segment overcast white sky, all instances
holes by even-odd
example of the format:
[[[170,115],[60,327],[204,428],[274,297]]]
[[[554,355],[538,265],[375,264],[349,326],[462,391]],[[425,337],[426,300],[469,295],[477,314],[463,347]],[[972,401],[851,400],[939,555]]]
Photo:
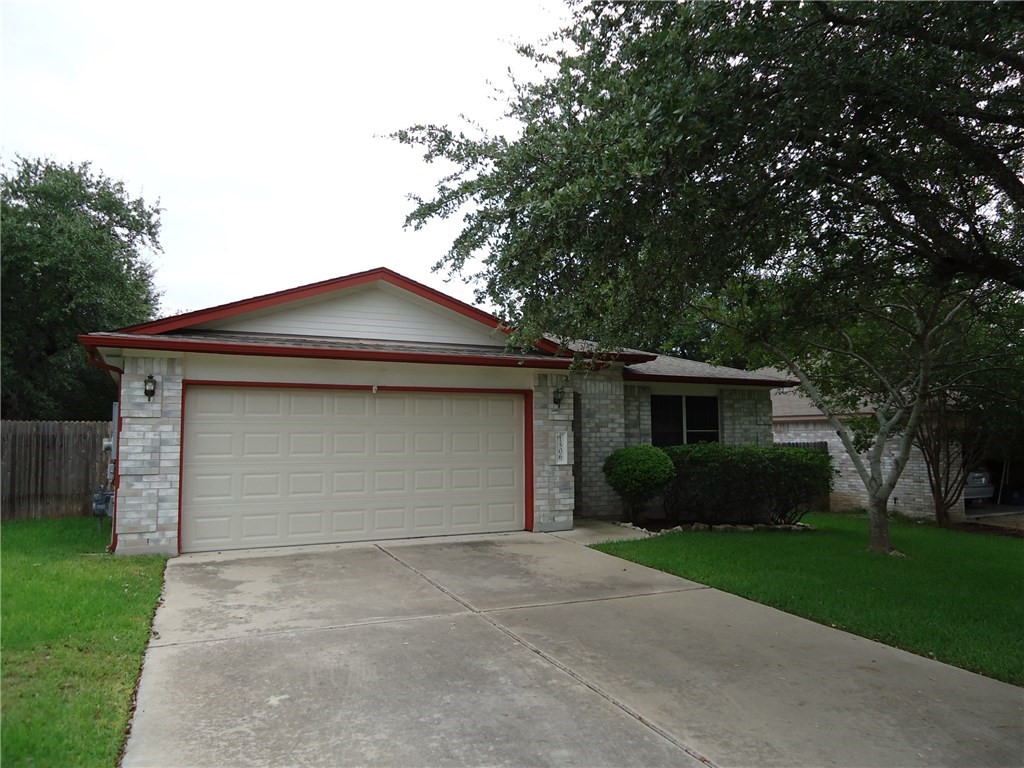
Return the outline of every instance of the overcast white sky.
[[[418,122],[458,123],[459,114],[496,124],[502,111],[493,90],[508,85],[507,68],[527,72],[512,43],[539,41],[568,18],[561,0],[333,2],[106,1],[75,2],[2,0],[2,18],[2,156],[48,157],[62,163],[92,161],[94,169],[125,182],[130,192],[162,207],[162,253],[153,257],[164,313],[194,310],[383,265],[469,302],[473,289],[429,271],[457,231],[457,222],[431,226],[420,232],[402,230],[410,192],[429,193],[442,168],[425,165],[417,151],[382,136]]]

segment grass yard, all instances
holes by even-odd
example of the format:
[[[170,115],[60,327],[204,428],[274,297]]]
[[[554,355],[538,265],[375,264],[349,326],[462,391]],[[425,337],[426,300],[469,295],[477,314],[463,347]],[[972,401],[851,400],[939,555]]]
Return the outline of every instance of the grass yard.
[[[908,556],[902,558],[867,553],[867,521],[864,517],[809,515],[804,520],[818,529],[812,533],[755,533],[681,532],[642,540],[594,545],[596,549],[726,591],[812,620],[1017,685],[1024,685],[1024,540],[944,530],[911,522],[894,522],[891,529],[894,546]]]
[[[93,518],[4,522],[0,528],[0,606],[0,676],[2,680],[0,762],[6,768],[18,766],[115,766],[122,748],[137,679],[160,591],[165,559],[154,557],[115,557],[103,553],[110,537],[108,521],[100,533]]]

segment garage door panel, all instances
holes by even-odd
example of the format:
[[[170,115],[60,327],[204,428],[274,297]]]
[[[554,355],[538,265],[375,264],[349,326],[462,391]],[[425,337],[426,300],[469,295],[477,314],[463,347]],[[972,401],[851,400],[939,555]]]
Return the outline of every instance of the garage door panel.
[[[379,433],[375,435],[374,444],[374,453],[378,455],[403,455],[407,454],[408,435],[404,433]]]
[[[251,514],[243,516],[241,520],[241,536],[244,541],[254,543],[262,539],[268,541],[276,541],[280,536],[280,518],[276,513],[255,515]]]
[[[361,540],[452,533],[521,530],[525,524],[525,472],[522,446],[523,398],[515,395],[341,392],[236,389],[203,386],[188,389],[186,408],[182,501],[182,543],[186,551]]]
[[[242,436],[242,455],[247,458],[254,457],[267,457],[278,458],[282,456],[281,441],[281,435],[277,433],[247,433]]]
[[[408,410],[408,397],[402,397],[382,396],[372,395],[373,411],[377,417],[391,418],[398,417],[406,417]]]
[[[415,396],[413,399],[413,412],[414,416],[420,418],[424,417],[435,418],[447,415],[446,408],[446,399],[440,396]]]
[[[352,471],[350,472],[337,472],[333,473],[333,481],[332,490],[334,494],[364,494],[366,491],[366,476],[364,472],[360,471]]]
[[[410,491],[406,478],[406,470],[402,469],[390,470],[375,471],[372,473],[373,481],[373,488],[376,493],[389,493],[387,492],[406,494]]]
[[[333,434],[334,453],[337,455],[356,456],[367,456],[367,439],[364,433],[343,432]]]
[[[304,459],[317,458],[324,458],[328,455],[325,436],[321,431],[316,433],[293,433],[288,436],[289,456],[300,457]]]
[[[493,503],[486,505],[487,519],[489,523],[494,524],[513,523],[516,519],[517,510],[515,504],[505,503]]]
[[[454,454],[463,454],[468,453],[477,454],[480,452],[481,440],[481,435],[477,432],[454,432],[451,437],[451,452]]]
[[[445,435],[441,432],[432,432],[430,433],[418,433],[413,436],[413,447],[414,453],[418,455],[427,454],[439,454],[445,452]]]
[[[282,395],[277,393],[271,393],[263,391],[247,391],[243,394],[241,414],[245,416],[264,415],[282,415]]]
[[[231,432],[206,432],[197,436],[193,447],[192,454],[196,459],[212,459],[235,458],[237,455],[235,446],[237,441]]]
[[[289,416],[310,416],[323,417],[326,415],[329,404],[324,396],[314,392],[306,394],[291,394],[287,396],[287,400],[286,409]]]
[[[241,477],[241,494],[238,501],[253,501],[268,498],[279,498],[281,491],[281,479],[278,473],[243,473]]]

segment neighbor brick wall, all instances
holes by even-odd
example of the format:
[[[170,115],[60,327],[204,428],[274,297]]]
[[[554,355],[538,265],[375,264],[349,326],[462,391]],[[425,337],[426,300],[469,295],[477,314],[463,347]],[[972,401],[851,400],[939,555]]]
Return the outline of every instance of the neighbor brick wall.
[[[534,530],[541,531],[570,530],[573,525],[574,493],[573,462],[574,458],[573,419],[573,392],[565,383],[564,375],[559,374],[539,374],[535,377],[533,410]],[[556,432],[565,432],[567,436],[567,451],[566,464],[555,463],[555,436]],[[559,387],[565,388],[564,398],[559,406],[553,404],[553,391]]]
[[[118,442],[118,481],[116,508],[117,554],[165,553],[178,554],[178,536],[183,360],[173,358],[130,358],[125,358],[120,408],[121,426]],[[150,402],[142,392],[147,374],[153,374],[156,381],[156,394]]]
[[[776,442],[827,441],[834,466],[839,472],[835,479],[831,499],[831,509],[837,512],[853,508],[866,508],[868,503],[866,489],[840,439],[827,420],[800,422],[782,422],[774,424],[774,438]],[[889,500],[889,508],[898,510],[902,514],[918,517],[934,517],[934,508],[924,458],[916,448],[912,448],[908,462]],[[965,510],[961,501],[950,510],[952,516],[962,516]],[[886,468],[891,467],[893,449],[884,459]]]

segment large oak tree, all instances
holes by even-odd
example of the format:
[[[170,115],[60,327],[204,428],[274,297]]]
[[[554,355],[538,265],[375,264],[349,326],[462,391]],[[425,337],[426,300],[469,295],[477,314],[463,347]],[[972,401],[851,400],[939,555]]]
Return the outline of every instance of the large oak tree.
[[[931,358],[949,350],[948,332],[962,314],[990,304],[993,293],[1024,289],[1024,6],[1007,3],[574,3],[571,23],[541,46],[520,49],[538,65],[539,79],[513,84],[507,113],[520,127],[509,137],[424,124],[394,134],[450,169],[429,197],[417,198],[408,225],[463,214],[463,229],[439,265],[459,271],[480,257],[482,290],[526,339],[546,331],[615,347],[644,337],[672,346],[686,312],[698,307],[802,374],[821,401],[849,399],[878,365],[907,360],[906,370],[886,374],[904,394],[880,396],[903,404],[883,420],[879,438],[913,432],[919,402],[936,387]],[[862,336],[883,328],[888,306],[909,307],[907,345],[895,350],[868,336],[855,347],[880,352],[880,361],[859,351],[839,364],[844,331],[836,317]],[[883,509],[874,511],[872,549],[889,549]],[[780,308],[789,313],[782,324],[766,321]],[[880,503],[892,476],[877,481]],[[847,382],[825,372],[851,370]],[[827,313],[830,300],[844,311]]]
[[[159,250],[159,208],[130,195],[123,183],[93,172],[89,163],[62,165],[50,160],[18,158],[3,173],[0,193],[2,324],[2,410],[4,419],[51,419],[58,420],[109,419],[116,393],[107,373],[90,366],[76,337],[82,333],[120,328],[152,319],[159,304],[147,251]]]

